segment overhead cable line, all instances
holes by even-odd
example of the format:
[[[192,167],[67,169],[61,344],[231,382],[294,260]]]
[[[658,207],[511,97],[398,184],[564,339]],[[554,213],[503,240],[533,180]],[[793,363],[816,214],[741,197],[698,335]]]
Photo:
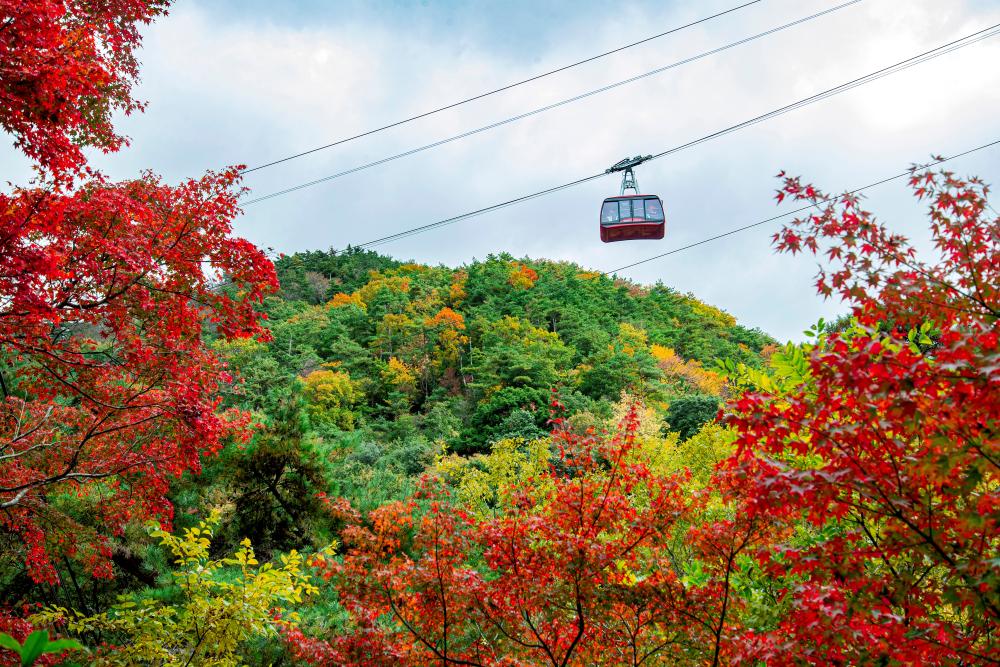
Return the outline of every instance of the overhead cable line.
[[[380,159],[313,180],[251,199],[242,203],[246,205],[253,204],[313,186],[418,153],[490,130],[563,106],[576,102],[664,72],[793,27],[858,3],[863,0],[850,0],[842,4],[724,45],[620,81],[526,112],[477,128]]]
[[[746,121],[692,141],[652,155],[650,159],[655,159],[675,153],[687,148],[724,135],[813,103],[890,75],[1000,34],[1000,23],[931,50],[912,57],[853,80]]]
[[[927,61],[963,47],[971,45],[1000,33],[1000,23],[989,27],[881,69],[760,115],[650,156],[650,160],[666,156],[764,121],[862,85]],[[355,246],[359,248],[369,248],[448,225],[606,176],[609,172],[601,172],[569,182],[472,211],[375,239]]]
[[[320,146],[250,168],[244,169],[241,173],[249,173],[289,161],[386,130],[460,106],[570,69],[695,26],[759,3],[763,0],[752,0],[717,13],[599,54],[503,86],[492,90],[376,128]]]
[[[816,204],[811,204],[756,222],[736,228],[660,254],[637,261],[615,269],[603,272],[603,275],[609,275],[675,254],[726,237],[757,227],[815,208]],[[999,139],[971,149],[915,167],[911,169],[838,195],[832,195],[821,199],[819,203],[833,203],[874,187],[908,176],[915,170],[923,170],[1000,144]]]

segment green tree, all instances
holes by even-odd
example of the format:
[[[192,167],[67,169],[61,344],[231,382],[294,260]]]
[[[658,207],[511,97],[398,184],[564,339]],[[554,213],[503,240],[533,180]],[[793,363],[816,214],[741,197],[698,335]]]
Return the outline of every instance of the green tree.
[[[149,531],[174,558],[172,599],[165,601],[163,593],[148,593],[125,597],[109,610],[93,615],[86,615],[60,607],[49,607],[31,619],[40,626],[64,623],[71,635],[101,637],[104,646],[93,656],[93,665],[159,665],[165,667],[195,666],[234,667],[243,663],[245,642],[258,637],[276,637],[280,628],[294,626],[299,616],[287,607],[303,603],[304,597],[316,592],[302,555],[295,551],[280,557],[276,563],[260,565],[249,540],[245,538],[233,555],[219,559],[210,558],[211,539],[221,517],[214,511],[208,518],[179,536],[173,536],[152,523]]]
[[[717,396],[703,395],[691,395],[676,398],[671,401],[666,414],[666,420],[671,430],[677,432],[682,440],[687,440],[697,433],[703,425],[714,420],[722,402]]]

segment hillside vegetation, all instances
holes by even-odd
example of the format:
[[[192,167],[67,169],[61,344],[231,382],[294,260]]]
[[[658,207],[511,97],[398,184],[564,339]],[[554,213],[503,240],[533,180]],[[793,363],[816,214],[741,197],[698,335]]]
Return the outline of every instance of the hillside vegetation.
[[[738,325],[730,314],[660,284],[648,288],[563,263],[496,256],[455,269],[400,262],[368,251],[351,250],[341,253],[316,251],[283,257],[275,263],[282,289],[263,303],[271,342],[246,339],[215,344],[242,380],[224,393],[227,405],[251,410],[263,427],[248,446],[234,444],[198,478],[188,481],[199,498],[208,484],[215,497],[234,500],[231,540],[246,536],[266,551],[300,546],[307,535],[318,544],[329,536],[315,524],[328,524],[315,493],[344,497],[365,510],[412,492],[416,478],[444,455],[489,454],[494,442],[518,438],[528,441],[548,435],[553,391],[576,427],[614,428],[626,397],[642,398],[661,432],[677,431],[687,438],[714,417],[722,401],[723,379],[717,371],[718,359],[759,366],[761,350],[773,342],[765,333]]]

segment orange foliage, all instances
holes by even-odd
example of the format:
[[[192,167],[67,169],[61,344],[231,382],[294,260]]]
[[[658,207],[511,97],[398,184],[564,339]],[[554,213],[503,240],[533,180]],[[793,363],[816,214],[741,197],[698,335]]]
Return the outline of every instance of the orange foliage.
[[[362,310],[366,310],[366,306],[358,293],[351,294],[337,293],[333,297],[326,305],[330,308],[340,308],[350,306],[356,306]]]
[[[686,381],[701,391],[714,395],[721,395],[724,383],[724,378],[711,370],[705,369],[697,360],[683,360],[673,349],[655,344],[651,348],[651,352],[656,359],[660,368],[668,378],[679,378]]]
[[[781,348],[779,346],[773,343],[769,343],[761,348],[760,353],[760,357],[766,362],[770,360],[773,354]]]
[[[464,319],[462,315],[448,307],[443,307],[436,315],[425,319],[425,327],[432,327],[443,326],[461,331],[465,329]]]
[[[426,318],[424,324],[428,329],[438,329],[438,335],[437,350],[435,354],[435,363],[438,369],[442,371],[449,367],[458,366],[462,346],[469,341],[468,337],[458,332],[465,330],[465,325],[463,315],[445,306],[435,316]]]
[[[458,271],[454,274],[449,291],[449,299],[452,304],[456,306],[466,297],[465,286],[468,275],[466,271]]]
[[[511,286],[521,289],[530,289],[538,279],[538,273],[523,263],[513,262],[510,264],[511,270],[508,281]]]

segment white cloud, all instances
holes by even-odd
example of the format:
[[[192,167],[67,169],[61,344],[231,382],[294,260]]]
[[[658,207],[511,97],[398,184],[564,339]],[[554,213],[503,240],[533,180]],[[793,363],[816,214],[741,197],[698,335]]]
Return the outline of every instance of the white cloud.
[[[135,147],[101,162],[114,176],[127,177],[148,166],[174,179],[233,162],[260,163],[399,119],[665,29],[731,5],[718,0],[680,7],[635,2],[607,15],[600,11],[565,12],[527,33],[517,23],[530,13],[490,14],[489,25],[466,29],[463,16],[417,28],[367,12],[332,25],[322,20],[275,23],[264,10],[231,14],[184,2],[147,33],[141,93],[151,108],[123,124]],[[252,241],[287,252],[361,242],[592,174],[627,154],[657,152],[863,74],[997,21],[1000,11],[963,2],[867,0],[860,4],[751,44],[581,102],[361,173],[249,207],[236,229]],[[397,256],[454,265],[497,251],[570,260],[599,269],[614,268],[774,214],[774,173],[783,168],[800,173],[829,190],[843,190],[895,173],[930,154],[956,151],[996,138],[1000,131],[1000,70],[983,64],[1000,62],[999,37],[842,95],[645,166],[637,173],[644,189],[663,195],[669,218],[667,239],[658,243],[600,244],[596,216],[602,197],[618,191],[617,179],[608,178],[379,248]],[[633,75],[830,6],[828,2],[773,0],[738,13],[493,97],[248,176],[256,196],[414,147]],[[812,291],[813,259],[773,255],[768,240],[773,227],[718,241],[624,272],[642,282],[662,281],[727,309],[744,322],[783,337],[796,336],[810,322],[843,309],[820,300]],[[870,206],[884,219],[922,226],[897,183],[873,194]],[[997,181],[1000,163],[995,150],[955,165]]]

